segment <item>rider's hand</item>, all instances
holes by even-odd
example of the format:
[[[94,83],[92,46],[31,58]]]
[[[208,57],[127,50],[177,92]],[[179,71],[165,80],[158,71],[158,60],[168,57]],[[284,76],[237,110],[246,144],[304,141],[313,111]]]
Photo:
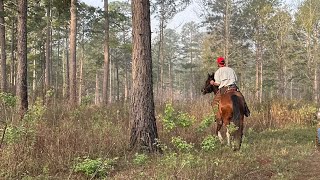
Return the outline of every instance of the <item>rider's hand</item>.
[[[215,85],[215,83],[212,79],[210,82],[211,85]]]

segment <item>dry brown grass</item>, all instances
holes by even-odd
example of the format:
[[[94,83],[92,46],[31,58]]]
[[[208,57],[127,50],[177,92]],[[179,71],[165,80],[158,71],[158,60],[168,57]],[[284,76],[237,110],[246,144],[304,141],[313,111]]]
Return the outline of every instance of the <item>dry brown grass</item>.
[[[88,179],[83,174],[74,172],[75,159],[79,157],[102,158],[110,158],[119,157],[117,164],[109,176],[115,179],[208,179],[239,179],[244,178],[249,179],[273,177],[280,177],[277,173],[289,170],[291,173],[290,165],[288,168],[284,167],[285,159],[294,157],[289,153],[300,152],[300,156],[307,155],[311,146],[307,141],[312,133],[306,134],[310,130],[291,130],[285,129],[281,132],[272,132],[263,134],[264,129],[290,127],[290,124],[299,125],[312,123],[313,104],[302,103],[294,105],[290,102],[274,103],[252,107],[252,117],[246,119],[246,129],[244,142],[241,152],[234,153],[227,147],[221,147],[213,152],[202,152],[200,145],[204,137],[214,132],[209,128],[203,132],[198,132],[197,128],[204,116],[211,113],[211,100],[203,99],[191,102],[173,103],[175,110],[188,113],[196,118],[196,122],[189,128],[176,128],[170,132],[164,131],[163,124],[158,115],[163,113],[164,105],[156,107],[160,141],[168,147],[164,155],[151,156],[145,165],[136,165],[132,162],[135,153],[128,150],[129,128],[129,105],[117,104],[107,107],[85,106],[71,109],[66,106],[51,107],[47,108],[44,115],[38,120],[32,124],[26,124],[22,126],[30,129],[24,131],[21,136],[12,143],[6,142],[0,152],[0,179],[20,179],[28,177],[35,179]],[[171,137],[181,136],[186,141],[195,144],[194,149],[188,153],[178,152],[171,143]],[[302,148],[299,144],[295,147],[295,141],[300,143],[309,148]],[[301,136],[301,139],[295,140],[296,136]],[[272,167],[276,163],[279,167]]]

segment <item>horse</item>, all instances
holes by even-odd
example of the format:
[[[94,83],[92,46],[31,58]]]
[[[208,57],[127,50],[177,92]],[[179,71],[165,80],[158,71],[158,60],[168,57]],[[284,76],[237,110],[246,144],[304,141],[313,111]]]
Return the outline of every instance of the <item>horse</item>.
[[[221,92],[221,97],[218,109],[218,113],[220,113],[221,121],[215,120],[217,121],[216,134],[219,138],[222,144],[223,142],[223,138],[220,131],[223,126],[227,129],[226,134],[227,138],[227,142],[230,147],[231,143],[231,140],[235,142],[232,144],[235,151],[240,149],[242,141],[244,122],[244,99],[241,93],[236,89],[232,88],[225,88],[225,92]],[[219,92],[218,86],[211,85],[210,82],[212,79],[214,82],[214,73],[212,74],[208,74],[208,77],[202,90],[202,94],[204,95],[208,93],[212,93],[212,91],[215,95]],[[233,124],[236,126],[229,126]]]

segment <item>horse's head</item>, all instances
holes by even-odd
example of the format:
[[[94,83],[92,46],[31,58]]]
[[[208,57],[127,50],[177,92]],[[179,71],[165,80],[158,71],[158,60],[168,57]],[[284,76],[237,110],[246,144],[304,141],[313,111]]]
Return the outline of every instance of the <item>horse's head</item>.
[[[206,81],[205,82],[204,88],[201,91],[204,96],[205,94],[214,92],[214,94],[216,94],[218,90],[218,86],[211,85],[210,82],[211,80],[215,81],[214,78],[214,73],[210,74],[208,72],[208,77]]]

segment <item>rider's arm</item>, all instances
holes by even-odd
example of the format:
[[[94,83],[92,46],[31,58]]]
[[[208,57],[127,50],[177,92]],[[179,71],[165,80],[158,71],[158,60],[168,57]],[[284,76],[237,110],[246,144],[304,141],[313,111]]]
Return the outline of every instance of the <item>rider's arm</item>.
[[[221,84],[212,80],[210,82],[211,85],[218,86]]]

